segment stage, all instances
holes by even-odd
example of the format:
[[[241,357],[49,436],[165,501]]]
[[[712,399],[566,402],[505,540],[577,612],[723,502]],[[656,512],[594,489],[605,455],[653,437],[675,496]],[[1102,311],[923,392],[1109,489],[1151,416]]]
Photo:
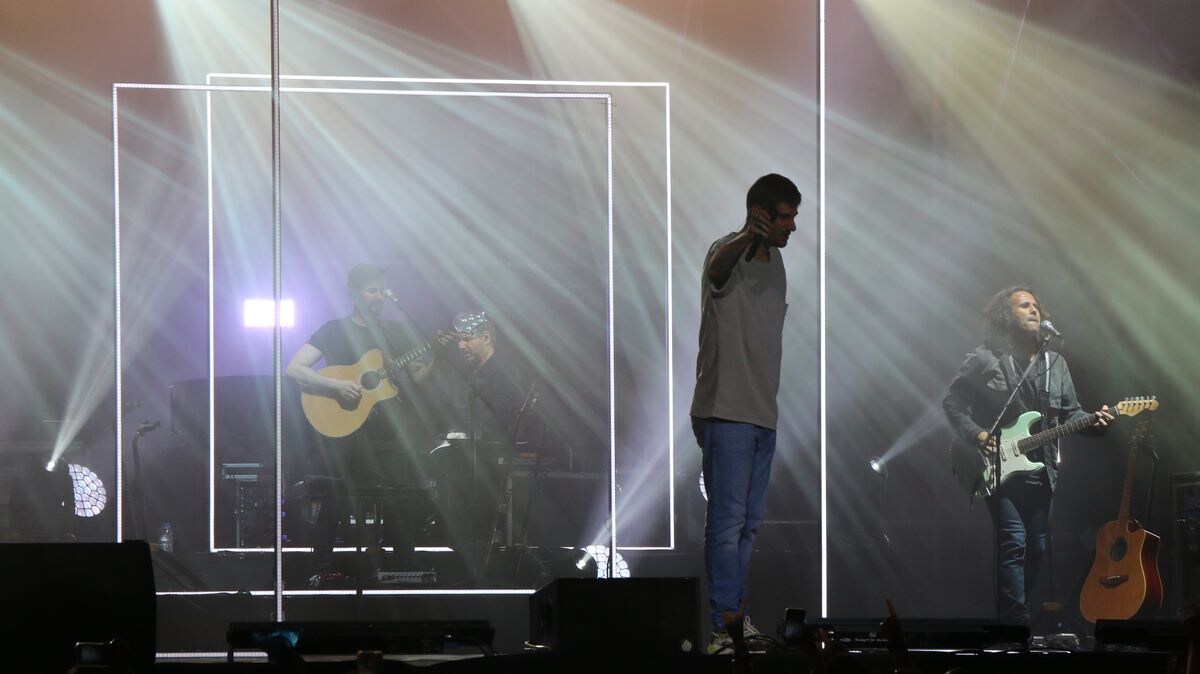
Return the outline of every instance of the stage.
[[[685,630],[694,649],[709,638],[706,521],[744,491],[748,526],[737,540],[738,605],[770,637],[789,608],[852,632],[887,616],[888,600],[913,634],[972,629],[1001,614],[1027,622],[1034,639],[1014,648],[911,644],[924,671],[1162,671],[1176,652],[1093,642],[1093,598],[1134,590],[1113,613],[1177,627],[1200,600],[1200,349],[1200,203],[1194,195],[1200,160],[1200,4],[1174,0],[654,0],[439,0],[0,1],[0,346],[0,595],[15,606],[1,635],[10,650],[103,623],[131,626],[141,655],[160,670],[269,669],[254,648],[224,663],[232,623],[486,621],[491,655],[388,652],[387,668],[728,671],[728,658],[679,654],[679,645],[633,656],[613,633],[659,609],[677,612],[642,636]],[[752,427],[765,440],[753,490],[703,478],[714,419]],[[1017,456],[1021,512],[993,518],[978,479],[990,427],[1001,429],[1001,464]],[[764,276],[769,312],[711,331],[734,273]],[[536,594],[555,583],[657,581],[628,602],[614,584],[553,609]],[[602,639],[577,650],[526,653],[526,644],[562,620]],[[746,358],[744,386],[710,386],[718,353]],[[803,653],[771,648],[754,661],[758,671],[805,671]],[[355,647],[311,655],[310,671],[351,670]],[[751,199],[751,189],[777,175],[793,188]],[[883,671],[888,655],[865,646],[859,660]],[[695,587],[666,600],[681,578]]]
[[[470,674],[477,672],[619,672],[654,674],[669,672],[681,674],[726,674],[733,670],[732,656],[723,655],[706,656],[696,655],[658,656],[614,653],[619,647],[615,645],[612,650],[575,654],[536,653],[501,654],[493,656],[402,657],[390,656],[383,659],[379,672],[412,671],[417,668],[423,671]],[[964,673],[997,674],[1016,672],[1032,674],[1068,673],[1125,674],[1129,672],[1165,672],[1182,671],[1183,655],[1179,653],[1137,651],[1083,652],[1042,651],[1016,652],[954,652],[914,650],[911,657],[921,673],[938,674],[957,668]],[[217,659],[182,659],[158,660],[152,671],[203,674],[207,672],[264,672],[281,670],[264,658],[246,658],[230,663]],[[800,653],[757,653],[750,656],[754,671],[760,674],[791,674],[810,671],[810,662]],[[885,651],[853,652],[843,656],[863,668],[838,670],[890,674],[895,671],[894,658]],[[356,657],[306,657],[304,672],[356,672]]]

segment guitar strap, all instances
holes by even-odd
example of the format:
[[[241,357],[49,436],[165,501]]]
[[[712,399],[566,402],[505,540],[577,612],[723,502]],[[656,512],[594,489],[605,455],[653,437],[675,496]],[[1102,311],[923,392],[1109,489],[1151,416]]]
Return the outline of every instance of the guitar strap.
[[[1018,382],[1019,373],[1015,361],[1011,353],[1006,353],[1000,360],[1001,369],[1006,381],[1006,390],[1010,392],[1019,383],[1023,385],[1025,382]],[[1023,411],[1028,410],[1028,406],[1024,395],[1018,394],[1017,399]]]

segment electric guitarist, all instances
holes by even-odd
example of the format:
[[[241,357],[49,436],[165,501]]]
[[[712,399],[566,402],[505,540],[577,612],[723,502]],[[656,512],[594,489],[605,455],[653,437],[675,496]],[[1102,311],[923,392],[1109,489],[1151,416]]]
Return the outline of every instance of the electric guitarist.
[[[1085,435],[1100,435],[1114,418],[1106,406],[1089,416],[1079,403],[1065,358],[1058,352],[1041,349],[1052,331],[1045,311],[1030,288],[1018,286],[1002,289],[988,302],[983,312],[984,344],[968,354],[943,399],[943,408],[958,442],[981,448],[984,454],[996,449],[982,447],[989,429],[1014,387],[1020,386],[1016,401],[1001,426],[1009,425],[1024,411],[1040,412],[1043,429],[1090,417],[1090,426],[1080,432]],[[1052,497],[1058,471],[1058,447],[1053,441],[1029,453],[1030,460],[1043,464],[1042,468],[1005,479],[997,492],[984,499],[998,527],[995,531],[997,558],[996,604],[998,619],[1029,623],[1028,592],[1034,587],[1047,545]],[[1034,363],[1027,380],[1018,381],[1030,362]]]

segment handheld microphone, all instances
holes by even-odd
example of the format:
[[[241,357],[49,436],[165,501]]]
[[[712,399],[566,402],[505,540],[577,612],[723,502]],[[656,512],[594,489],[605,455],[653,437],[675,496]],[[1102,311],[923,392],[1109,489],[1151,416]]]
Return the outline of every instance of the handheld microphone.
[[[764,237],[760,235],[756,235],[748,248],[744,261],[749,262],[754,258],[758,250],[763,243]],[[778,216],[774,208],[767,209],[761,206],[753,206],[763,210],[772,222]]]
[[[1063,339],[1062,333],[1057,330],[1049,320],[1044,320],[1040,323],[1040,327],[1043,332],[1058,339]]]
[[[748,249],[744,261],[748,262],[752,260],[756,254],[762,242],[762,237],[756,235]]]
[[[383,297],[393,302],[394,303],[399,304],[399,301],[394,292],[389,288],[384,288],[379,292]]]

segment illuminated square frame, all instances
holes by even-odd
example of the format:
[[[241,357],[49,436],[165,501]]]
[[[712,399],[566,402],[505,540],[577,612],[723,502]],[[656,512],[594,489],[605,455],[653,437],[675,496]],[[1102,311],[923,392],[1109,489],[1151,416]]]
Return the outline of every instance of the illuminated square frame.
[[[674,416],[673,355],[672,236],[670,122],[670,91],[668,82],[641,82],[360,77],[345,76],[281,76],[282,80],[458,85],[558,86],[600,88],[641,87],[662,87],[664,95],[664,127],[666,242],[666,340],[668,492],[668,546],[631,546],[620,548],[617,544],[617,494],[613,269],[613,232],[612,93],[378,89],[319,87],[280,87],[280,93],[312,93],[370,95],[580,99],[604,100],[606,109],[606,184],[608,287],[609,453],[609,546],[611,550],[675,550],[676,532],[673,420]],[[205,85],[113,83],[114,241],[115,372],[116,410],[122,407],[121,297],[119,127],[119,92],[122,88],[206,92],[207,211],[208,340],[209,464],[209,551],[267,552],[300,551],[306,548],[216,548],[215,543],[215,455],[214,380],[213,199],[211,93],[215,91],[270,93],[270,86],[212,85],[213,78],[270,79],[265,74],[209,73]],[[116,423],[117,459],[116,463],[117,541],[122,540],[123,512],[123,424],[119,414]],[[532,590],[477,590],[461,591],[435,590],[378,590],[371,594],[531,594]],[[338,593],[334,591],[282,591],[285,595]],[[276,485],[276,518],[279,514],[282,485]],[[281,466],[281,447],[277,441],[275,460]]]

